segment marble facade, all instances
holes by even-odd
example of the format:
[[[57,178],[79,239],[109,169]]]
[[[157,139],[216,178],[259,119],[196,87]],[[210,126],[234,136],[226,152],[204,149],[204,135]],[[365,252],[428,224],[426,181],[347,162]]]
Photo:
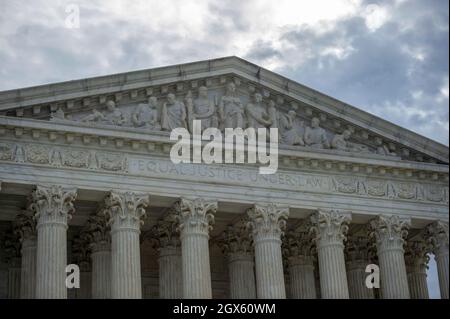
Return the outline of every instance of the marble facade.
[[[236,57],[219,59],[1,92],[0,99],[0,298],[265,298],[284,299],[337,298],[429,298],[426,282],[426,269],[431,253],[437,261],[441,298],[448,298],[448,223],[449,217],[448,148]],[[173,164],[168,157],[173,141],[169,141],[170,130],[179,126],[190,130],[193,119],[202,120],[202,127],[233,128],[279,128],[279,169],[275,174],[261,175],[254,164]],[[379,264],[381,285],[377,293],[365,287],[365,267],[369,264]],[[80,289],[65,289],[65,266],[71,263],[80,265]]]

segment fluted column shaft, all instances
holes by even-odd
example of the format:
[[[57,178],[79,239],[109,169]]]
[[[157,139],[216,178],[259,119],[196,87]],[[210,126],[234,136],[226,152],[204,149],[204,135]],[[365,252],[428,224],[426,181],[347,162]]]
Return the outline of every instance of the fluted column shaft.
[[[374,299],[374,295],[373,290],[366,287],[365,281],[368,274],[364,271],[368,263],[367,261],[366,263],[354,261],[347,263],[347,275],[349,290],[349,295],[350,299]]]
[[[318,255],[319,265],[320,281],[322,296],[325,299],[348,299],[349,297],[347,278],[346,274],[344,252],[343,254],[344,245],[337,243],[336,244],[318,245]]]
[[[35,207],[37,222],[37,253],[36,276],[36,298],[41,299],[63,299],[67,298],[67,289],[65,283],[66,275],[65,270],[67,263],[67,224],[74,210],[73,205],[76,195],[76,189],[64,189],[59,186],[54,186],[48,187],[42,186],[38,186],[32,195]]]
[[[80,288],[76,289],[76,298],[79,299],[92,299],[92,275],[89,263],[85,261],[80,266]]]
[[[178,217],[180,225],[180,236],[182,252],[182,271],[183,293],[183,298],[190,299],[212,299],[211,277],[209,247],[209,232],[214,220],[214,213],[216,212],[218,204],[214,201],[208,201],[200,198],[190,199],[183,198],[177,205]]]
[[[112,298],[121,299],[138,299],[142,298],[141,280],[140,257],[139,235],[140,233],[138,229],[128,229],[116,229],[111,232],[112,244]]]
[[[111,248],[110,244],[105,244],[97,247],[91,254],[92,266],[92,299],[111,299]]]
[[[20,258],[14,256],[10,262],[10,264],[8,270],[8,298],[11,299],[16,299],[20,298],[21,273],[21,263]]]
[[[437,221],[427,226],[426,236],[428,240],[432,245],[432,252],[434,253],[437,267],[439,282],[441,297],[443,299],[449,299],[449,222]]]
[[[181,250],[179,247],[161,247],[159,250],[159,295],[161,299],[178,299],[182,298],[183,287],[182,283]]]
[[[67,262],[67,249],[66,245],[67,235],[67,224],[63,223],[45,223],[37,226],[38,238],[37,246],[36,289],[36,298],[41,299],[63,299],[67,298],[67,289],[65,285],[65,277],[66,279],[65,269]]]
[[[347,223],[350,221],[351,215],[337,211],[321,211],[314,214],[311,219],[316,235],[316,242],[318,254],[321,294],[322,299],[349,299],[349,294],[344,253],[344,246],[343,242],[348,229]]]
[[[288,217],[288,209],[278,207],[272,203],[268,205],[256,205],[247,212],[249,217],[252,230],[255,252],[255,263],[256,275],[257,297],[260,299],[286,299],[286,294],[282,259],[281,242],[281,234],[285,227],[286,221]]]
[[[230,299],[256,299],[256,289],[254,267],[255,263],[252,255],[245,253],[228,253],[228,268],[230,284]]]
[[[371,222],[371,226],[374,232],[376,239],[377,253],[379,261],[380,275],[381,297],[385,299],[409,299],[410,297],[403,247],[404,243],[404,238],[407,234],[407,229],[409,226],[409,220],[401,218],[397,216],[380,216]]]
[[[377,247],[380,267],[380,281],[382,298],[389,299],[410,299],[409,291],[403,248],[399,247],[392,249],[386,248],[381,245]]]
[[[437,267],[441,297],[443,299],[449,299],[449,256],[448,247],[447,245],[447,250],[443,252],[439,252],[435,257]]]
[[[413,266],[407,266],[407,275],[410,294],[410,299],[429,299],[429,293],[427,283],[427,269],[425,265],[417,265]]]
[[[37,244],[36,237],[32,237],[22,240],[22,257],[20,292],[20,299],[34,299],[36,292],[36,276],[37,248]]]
[[[141,276],[140,243],[139,239],[140,233],[141,220],[145,215],[145,208],[149,202],[148,195],[144,194],[129,192],[111,192],[105,200],[106,213],[110,216],[111,232],[111,261],[112,259],[111,270],[112,274],[111,283],[112,290],[111,295],[113,299],[142,299]]]
[[[292,299],[316,299],[317,293],[315,288],[314,265],[313,259],[310,257],[292,257],[288,259],[288,263],[290,280],[290,290]]]
[[[211,299],[212,297],[211,279],[208,234],[200,234],[189,231],[185,231],[181,233],[182,259],[183,296],[185,299]]]

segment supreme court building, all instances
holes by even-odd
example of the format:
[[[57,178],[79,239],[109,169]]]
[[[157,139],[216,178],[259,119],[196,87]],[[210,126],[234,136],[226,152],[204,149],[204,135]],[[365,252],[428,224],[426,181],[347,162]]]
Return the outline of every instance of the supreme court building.
[[[400,298],[429,298],[426,275],[428,258],[436,258],[441,296],[449,298],[449,149],[445,146],[239,58],[227,57],[217,59],[0,92],[0,298]],[[259,165],[246,163],[174,164],[168,157],[175,141],[169,139],[170,131],[178,126],[190,129],[193,119],[202,120],[202,127],[233,128],[279,128],[278,171],[274,174],[259,174]],[[77,264],[80,270],[80,289],[66,289],[67,264]],[[379,265],[380,289],[366,288],[366,266],[370,264]]]

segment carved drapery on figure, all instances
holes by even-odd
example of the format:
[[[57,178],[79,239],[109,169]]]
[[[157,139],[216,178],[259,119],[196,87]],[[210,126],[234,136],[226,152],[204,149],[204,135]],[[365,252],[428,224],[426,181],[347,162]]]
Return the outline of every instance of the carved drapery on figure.
[[[187,128],[187,115],[186,108],[184,102],[178,101],[173,93],[169,93],[167,97],[167,101],[162,105],[161,123],[162,129],[165,130],[170,131],[176,128]]]

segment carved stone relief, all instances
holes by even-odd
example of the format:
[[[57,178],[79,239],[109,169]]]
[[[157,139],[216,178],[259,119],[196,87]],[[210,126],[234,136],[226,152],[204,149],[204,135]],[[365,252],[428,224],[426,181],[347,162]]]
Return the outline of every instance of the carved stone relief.
[[[246,93],[238,92],[235,82],[227,82],[223,93],[217,88],[212,94],[206,86],[200,86],[196,92],[188,91],[184,97],[178,96],[171,92],[159,98],[155,96],[149,96],[146,102],[130,105],[119,105],[113,100],[107,100],[101,110],[94,107],[89,114],[71,116],[65,114],[61,108],[51,113],[50,120],[59,122],[76,121],[94,125],[110,125],[136,128],[151,131],[170,131],[175,128],[180,127],[186,128],[192,131],[192,120],[202,120],[202,128],[215,127],[221,130],[225,128],[279,128],[280,144],[316,149],[330,149],[344,152],[361,153],[365,154],[370,153],[385,156],[398,156],[394,149],[380,138],[375,138],[369,146],[354,142],[353,129],[347,128],[333,132],[328,129],[321,127],[321,119],[313,116],[310,121],[300,117],[296,106],[282,113],[283,102],[279,103],[254,88]]]

